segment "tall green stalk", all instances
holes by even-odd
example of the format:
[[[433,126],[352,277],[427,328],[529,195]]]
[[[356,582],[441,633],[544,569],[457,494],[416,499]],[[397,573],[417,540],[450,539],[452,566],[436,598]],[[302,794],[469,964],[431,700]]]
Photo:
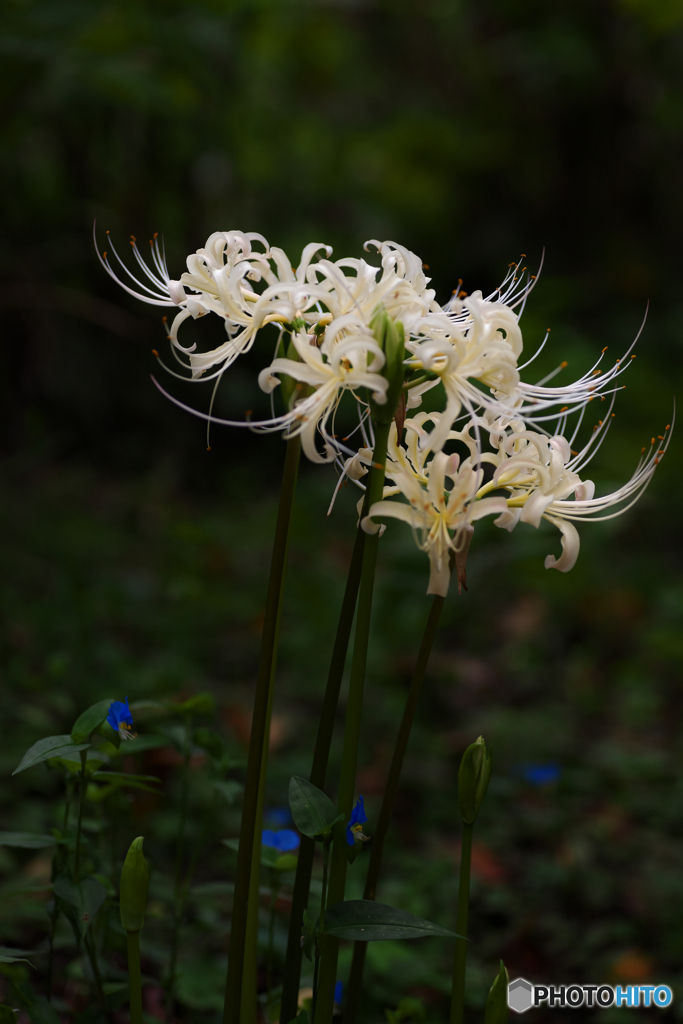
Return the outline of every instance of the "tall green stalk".
[[[370,857],[363,898],[374,901],[381,868],[384,846],[391,819],[403,764],[425,674],[445,599],[436,594],[433,599],[417,658],[396,742],[379,816],[372,835]],[[367,943],[356,941],[354,945],[354,950],[344,1009],[344,1024],[355,1024],[361,989]]]
[[[467,938],[473,824],[463,823],[463,829],[459,881],[458,907],[455,930],[461,938],[455,939],[455,947],[453,971],[452,998],[450,1020],[450,1024],[463,1024],[467,949]]]
[[[81,845],[82,823],[83,813],[87,788],[86,768],[87,760],[87,750],[80,750],[80,756],[81,764],[78,813],[75,856],[74,869],[74,882],[78,884],[80,877]]]
[[[181,893],[183,856],[184,854],[188,780],[191,751],[190,737],[192,716],[187,716],[184,725],[185,732],[181,784],[181,797],[180,810],[176,848],[171,952],[166,994],[166,1018],[169,1023],[173,1018],[173,995],[175,984],[179,935],[184,903]]]
[[[267,732],[279,614],[292,510],[300,453],[300,442],[297,436],[287,441],[285,461],[274,540],[264,618],[259,665],[252,721],[236,874],[223,1021],[227,1024],[236,1024],[240,1019],[250,886],[255,837],[258,826],[258,812],[259,794]]]
[[[128,966],[130,997],[130,1024],[143,1024],[142,1005],[142,986],[140,958],[139,931],[128,931],[127,936]]]
[[[366,537],[361,575],[352,664],[350,677],[338,802],[339,811],[349,820],[353,804],[359,743],[374,583],[379,534],[374,532]],[[328,1024],[332,1017],[338,955],[338,940],[327,935],[322,941],[322,951],[317,1002],[314,1024]],[[388,439],[392,423],[375,423],[375,444],[372,467],[369,476],[367,496],[368,507],[382,498]],[[344,899],[347,859],[343,844],[335,842],[332,850],[328,902],[331,906]]]
[[[320,789],[324,787],[337,708],[359,588],[366,534],[360,527],[357,531],[343,599],[318,728],[309,782]],[[314,839],[302,835],[294,885],[285,963],[281,1004],[280,1024],[287,1024],[296,1017],[302,958],[300,939],[303,913],[308,903],[312,868],[316,843]]]

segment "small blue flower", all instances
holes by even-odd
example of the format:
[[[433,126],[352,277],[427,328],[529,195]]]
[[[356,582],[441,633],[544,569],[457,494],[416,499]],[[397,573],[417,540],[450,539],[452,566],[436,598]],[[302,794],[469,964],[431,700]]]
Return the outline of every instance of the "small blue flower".
[[[543,786],[555,782],[559,779],[561,772],[561,767],[559,763],[552,761],[543,764],[528,763],[521,765],[521,773],[524,779],[532,785],[537,786]]]
[[[286,828],[291,824],[292,820],[290,809],[285,806],[267,809],[263,817],[267,823],[278,828]]]
[[[344,986],[344,982],[340,980],[336,982],[334,993],[334,1002],[335,1006],[341,1006],[342,1001],[343,997]]]
[[[118,732],[122,740],[128,740],[134,738],[131,729],[133,722],[133,718],[128,703],[128,697],[125,697],[125,703],[115,700],[110,706],[106,720],[113,730]]]
[[[274,848],[280,853],[285,853],[298,849],[300,842],[300,837],[294,830],[286,829],[275,831],[266,829],[262,831],[262,845]]]
[[[363,835],[362,828],[362,824],[368,821],[364,808],[364,800],[362,795],[361,795],[352,811],[350,822],[346,825],[347,843],[352,846],[357,842],[362,842],[367,841],[369,837]]]

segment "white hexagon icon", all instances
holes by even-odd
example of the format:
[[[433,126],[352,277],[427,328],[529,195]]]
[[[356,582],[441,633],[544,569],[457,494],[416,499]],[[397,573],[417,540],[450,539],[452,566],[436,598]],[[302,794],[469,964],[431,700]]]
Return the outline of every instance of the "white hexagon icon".
[[[533,985],[523,978],[519,978],[509,983],[508,990],[508,1004],[510,1009],[517,1013],[522,1013],[530,1009],[533,1004]]]

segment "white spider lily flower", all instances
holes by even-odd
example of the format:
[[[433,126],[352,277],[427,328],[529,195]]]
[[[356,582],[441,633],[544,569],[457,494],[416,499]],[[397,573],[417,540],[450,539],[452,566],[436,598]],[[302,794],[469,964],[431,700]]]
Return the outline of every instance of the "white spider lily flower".
[[[336,454],[327,425],[344,391],[355,391],[360,388],[367,388],[377,404],[384,404],[389,383],[380,372],[385,362],[385,357],[373,334],[366,325],[355,316],[347,314],[336,319],[326,329],[319,349],[315,335],[300,332],[291,336],[300,361],[278,357],[259,374],[259,385],[265,392],[272,392],[280,383],[279,375],[286,375],[314,389],[312,393],[297,402],[292,409],[277,419],[278,427],[286,427],[289,437],[300,435],[303,449],[309,460],[320,463],[332,461]],[[316,435],[319,431],[326,443],[325,455],[321,455],[316,448]]]
[[[498,455],[487,461],[500,460],[493,479],[479,491],[479,497],[498,488],[508,489],[507,509],[493,524],[511,531],[521,521],[538,527],[542,518],[550,522],[561,531],[562,556],[547,555],[544,566],[567,573],[575,564],[579,554],[580,538],[574,522],[607,520],[622,514],[633,506],[648,485],[670,441],[670,424],[663,435],[652,439],[649,452],[643,447],[637,467],[629,481],[611,494],[596,498],[594,481],[581,479],[575,469],[586,462],[593,440],[579,453],[573,453],[564,437],[549,438],[531,431],[520,431],[510,434],[501,444]],[[617,509],[608,514],[610,508]]]
[[[517,360],[522,350],[522,337],[515,313],[503,303],[484,300],[480,291],[476,292],[462,303],[470,315],[467,324],[461,327],[445,316],[439,320],[433,316],[423,323],[422,330],[427,337],[408,342],[407,347],[414,357],[411,366],[415,369],[423,369],[435,374],[437,379],[428,381],[411,390],[409,402],[414,408],[424,392],[442,382],[447,396],[446,408],[431,442],[434,450],[443,449],[451,424],[456,420],[464,405],[469,411],[488,406],[498,414],[505,411],[498,400],[477,387],[472,381],[479,381],[497,395],[513,394],[519,383]]]
[[[384,499],[373,504],[361,525],[366,532],[376,532],[378,518],[395,518],[408,523],[415,534],[418,546],[429,555],[430,577],[427,593],[446,596],[451,575],[450,554],[464,551],[471,538],[470,528],[473,522],[487,515],[503,513],[507,506],[504,498],[495,497],[476,499],[484,471],[472,463],[472,455],[461,462],[460,457],[437,451],[428,462],[418,444],[406,450],[397,445],[395,425],[391,431],[387,472],[394,485],[384,489]],[[385,500],[389,496],[401,494],[408,502]]]

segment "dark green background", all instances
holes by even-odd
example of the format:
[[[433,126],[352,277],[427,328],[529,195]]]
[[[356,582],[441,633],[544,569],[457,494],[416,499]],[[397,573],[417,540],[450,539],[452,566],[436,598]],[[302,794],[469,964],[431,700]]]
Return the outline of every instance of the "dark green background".
[[[576,377],[606,344],[618,356],[650,312],[614,425],[591,473],[602,494],[629,478],[641,447],[669,421],[680,374],[683,105],[683,3],[679,0],[325,2],[121,2],[6,0],[2,10],[2,286],[2,611],[3,828],[50,828],[60,787],[36,769],[10,784],[7,776],[27,745],[46,732],[65,732],[80,709],[103,695],[137,698],[212,690],[226,737],[239,748],[238,710],[250,702],[282,442],[215,429],[208,455],[202,425],[165,402],[150,385],[151,347],[164,344],[158,309],[137,305],[108,280],[94,257],[92,220],[121,242],[163,232],[172,276],[213,229],[259,230],[293,257],[311,239],[332,243],[336,255],[360,255],[365,238],[395,239],[421,255],[443,301],[462,276],[466,290],[491,290],[522,251],[535,272],[545,246],[545,267],[521,321],[528,350],[552,327],[552,351],[539,358],[538,378],[566,357]],[[473,898],[471,969],[473,1022],[502,954],[511,971],[541,981],[679,981],[682,942],[681,624],[679,440],[675,435],[667,458],[637,508],[612,524],[583,526],[580,562],[568,576],[544,571],[543,556],[560,548],[556,531],[520,526],[513,536],[477,527],[467,596],[451,595],[411,751],[381,898],[448,925],[454,919],[457,861],[456,769],[461,751],[481,731],[496,745],[496,778],[478,829],[482,845]],[[270,800],[283,804],[289,773],[304,774],[354,526],[352,494],[324,517],[335,477],[326,468],[304,467],[295,529],[276,710],[284,735],[274,755]],[[361,775],[372,827],[405,687],[426,610],[426,560],[396,523],[384,540]],[[424,998],[432,1020],[444,1020],[449,950],[427,945],[375,944],[370,963],[368,1021],[409,992]],[[182,1013],[213,1020],[201,993],[222,988],[221,937],[206,938],[200,969],[191,957],[203,919],[198,911],[186,930],[187,982]],[[219,408],[238,415],[259,400],[254,373],[268,360],[270,341],[227,375]],[[44,934],[41,913],[5,902],[7,944],[39,943]],[[145,824],[159,872],[170,862],[168,804]],[[557,785],[533,789],[515,766],[553,759],[563,766]],[[214,850],[198,868],[204,881],[231,871],[218,843],[236,823],[217,822]],[[222,328],[205,320],[187,329],[206,345],[221,337]],[[31,860],[3,852],[8,885]],[[176,386],[182,398],[207,404],[207,389]]]

